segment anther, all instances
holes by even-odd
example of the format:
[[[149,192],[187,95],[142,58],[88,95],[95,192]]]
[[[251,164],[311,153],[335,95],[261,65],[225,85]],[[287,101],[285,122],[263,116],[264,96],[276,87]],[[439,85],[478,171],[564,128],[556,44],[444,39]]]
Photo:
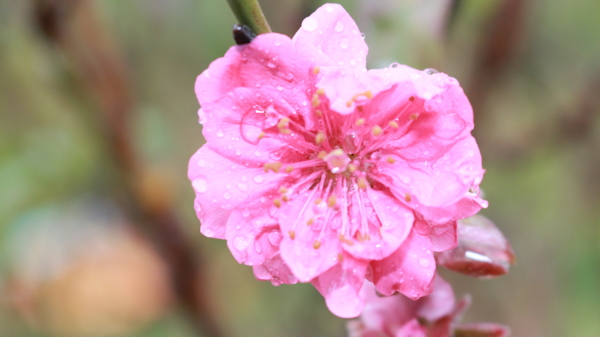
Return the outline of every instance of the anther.
[[[314,201],[315,205],[320,205],[318,204],[322,203],[322,199],[320,198],[318,198]]]
[[[316,65],[313,69],[313,74],[316,75],[320,72],[320,68],[317,66]]]
[[[287,173],[291,173],[294,169],[294,167],[292,166],[288,166],[285,168],[285,172]]]
[[[412,199],[410,195],[411,194],[406,193],[404,197],[404,198],[406,202],[410,202]]]
[[[363,118],[358,118],[360,119],[356,120],[355,124],[356,126],[360,126],[364,124],[365,123],[365,119]]]
[[[286,117],[284,117],[280,119],[277,125],[278,128],[280,129],[287,128],[289,125],[290,119]]]
[[[344,259],[344,257],[342,253],[338,253],[337,257],[338,261],[338,262],[342,262]]]
[[[286,195],[283,195],[281,199],[283,200],[281,201],[287,202],[291,199],[288,198],[290,197]]]
[[[415,101],[415,97],[414,96],[410,96],[409,99],[410,102],[414,102]]]
[[[288,192],[288,189],[287,188],[282,186],[278,191],[280,194],[284,194]]]
[[[387,162],[390,164],[394,164],[396,161],[393,157],[389,156],[387,158]]]
[[[357,186],[358,184],[359,189],[366,190],[368,182],[367,181],[365,177],[359,177],[357,181]]]
[[[318,107],[321,103],[319,97],[319,95],[315,93],[312,98],[312,107],[314,108]]]
[[[415,113],[416,114],[411,114],[410,117],[410,119],[414,121],[415,120],[417,119],[419,115]]]
[[[331,208],[335,207],[336,205],[336,201],[337,199],[335,195],[331,195],[331,197],[330,195],[327,201],[328,206]]]
[[[393,128],[399,128],[399,124],[395,121],[393,120],[389,122],[389,126]]]
[[[314,220],[316,219],[312,218],[307,221],[307,225],[310,226],[316,221]]]
[[[313,244],[313,248],[315,249],[319,249],[321,245],[320,241],[315,241]]]
[[[327,152],[325,151],[320,151],[318,154],[318,159],[324,159],[327,154]]]
[[[322,88],[320,88],[316,90],[316,94],[320,95],[324,95],[325,94],[325,90]]]
[[[315,114],[319,117],[322,117],[323,116],[322,111],[317,109],[318,110],[314,110]]]
[[[281,200],[278,198],[277,198],[273,200],[273,203],[275,207],[280,208],[281,206]]]
[[[346,105],[347,107],[351,107],[353,102],[351,101],[347,101]]]
[[[266,163],[265,163],[263,168],[265,173],[268,173],[270,169],[271,170],[276,173],[278,173],[281,167],[281,162],[277,161],[278,162]]]
[[[260,131],[262,132],[258,135],[257,139],[258,137],[258,141],[259,140],[265,137],[265,135],[266,135],[264,131]]]
[[[364,92],[364,94],[368,99],[372,99],[373,95],[371,91],[368,90]]]
[[[339,240],[344,243],[349,245],[353,245],[354,243],[354,242],[346,238],[343,234],[339,234],[338,237]],[[338,257],[339,259],[339,256]]]
[[[351,173],[355,172],[357,169],[356,165],[355,165],[351,163],[348,166],[348,171]]]
[[[296,235],[295,236],[295,232],[293,231],[289,231],[288,234],[290,238],[290,239],[294,240]]]
[[[378,136],[382,133],[382,129],[379,125],[375,125],[372,129],[372,133],[374,136]]]
[[[287,128],[282,128],[281,130],[280,128],[280,133],[285,134],[290,134],[291,132],[291,130]]]
[[[319,131],[316,136],[315,138],[315,142],[318,146],[319,145],[325,141],[325,134],[321,131]]]

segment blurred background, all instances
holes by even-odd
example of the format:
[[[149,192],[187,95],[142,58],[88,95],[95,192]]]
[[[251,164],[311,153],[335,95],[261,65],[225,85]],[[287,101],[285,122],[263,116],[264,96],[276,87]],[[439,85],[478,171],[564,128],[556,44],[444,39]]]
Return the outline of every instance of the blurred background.
[[[193,192],[186,177],[188,159],[203,143],[193,88],[196,76],[232,45],[231,26],[236,22],[225,0],[1,0],[0,9],[0,336],[171,336],[345,336],[345,321],[329,313],[321,296],[309,285],[278,286],[254,280],[251,268],[237,264],[222,241],[201,237],[193,208]],[[482,213],[492,219],[511,242],[518,258],[509,275],[492,280],[478,280],[443,271],[458,295],[472,293],[474,303],[463,321],[491,321],[510,325],[515,337],[597,337],[600,333],[600,19],[600,2],[591,0],[349,0],[341,2],[358,23],[370,48],[369,68],[381,68],[397,62],[421,69],[433,67],[458,79],[475,107],[476,133],[487,171],[482,187],[491,206]],[[316,0],[260,0],[273,30],[292,36],[303,19],[323,3]]]

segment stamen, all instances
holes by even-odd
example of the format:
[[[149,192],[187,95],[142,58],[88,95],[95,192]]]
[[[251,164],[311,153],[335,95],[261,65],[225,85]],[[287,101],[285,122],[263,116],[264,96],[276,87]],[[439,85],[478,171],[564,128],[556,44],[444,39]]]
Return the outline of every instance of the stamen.
[[[314,110],[315,114],[319,117],[322,117],[323,116],[322,111],[317,109],[318,110]]]
[[[265,163],[263,168],[265,173],[268,173],[270,169],[271,170],[276,173],[278,173],[281,167],[281,162],[277,161],[278,162],[266,163]]]
[[[346,238],[343,234],[339,234],[338,237],[339,240],[344,243],[349,245],[353,245],[354,243],[354,242]]]
[[[406,193],[404,197],[404,198],[406,202],[410,202],[412,199],[409,193]]]
[[[262,132],[258,135],[257,139],[258,137],[258,141],[259,140],[265,137],[265,135],[266,135],[264,131],[260,131]]]
[[[319,152],[317,157],[320,159],[326,158],[324,157],[328,154],[327,153],[326,151],[321,151]]]
[[[287,173],[291,173],[294,169],[294,167],[292,166],[288,166],[285,168],[285,172]]]
[[[382,133],[382,129],[379,125],[375,125],[372,129],[372,133],[374,136],[378,136]]]
[[[281,206],[281,200],[278,198],[277,198],[273,200],[273,205],[274,203],[275,207],[280,208]]]
[[[410,96],[409,99],[410,102],[414,102],[415,101],[415,97],[414,96]]]
[[[347,101],[346,105],[347,107],[351,107],[353,102],[351,101]]]
[[[319,242],[318,240],[313,243],[313,248],[315,249],[319,249],[321,245],[320,240]]]
[[[284,194],[288,192],[288,189],[287,188],[282,186],[278,191],[280,194]]]
[[[319,97],[319,95],[315,93],[312,98],[312,107],[314,108],[318,107],[321,103]]]
[[[356,126],[360,126],[364,124],[365,123],[365,119],[363,118],[359,118],[355,123]]]
[[[357,180],[358,189],[359,188],[363,190],[366,190],[368,183],[366,179],[366,178],[361,176]]]
[[[316,136],[315,138],[315,142],[318,146],[319,145],[325,141],[325,134],[321,131],[319,131]]]
[[[320,95],[324,95],[325,94],[325,90],[322,88],[316,90],[316,94]]]
[[[313,74],[315,75],[319,74],[320,70],[321,69],[317,66],[316,65],[313,69]]]
[[[390,164],[394,164],[396,161],[393,157],[389,156],[387,158],[387,162]]]
[[[417,119],[419,115],[415,113],[416,114],[411,114],[410,117],[410,119],[414,121],[415,120]]]
[[[351,163],[348,166],[348,171],[351,173],[355,172],[357,169],[356,165],[355,165]]]
[[[277,125],[278,128],[280,129],[287,128],[289,125],[290,119],[286,117],[284,117],[280,119]]]
[[[283,195],[281,199],[283,200],[281,201],[288,202],[290,200],[288,195]]]
[[[291,230],[293,231],[289,231],[288,234],[290,238],[290,239],[294,240],[296,235],[295,236],[295,231]]]
[[[396,129],[399,128],[399,124],[395,121],[393,120],[389,122],[389,126]]]
[[[310,226],[316,221],[314,220],[316,219],[312,218],[307,221],[307,225]]]
[[[332,208],[336,206],[336,203],[337,199],[335,195],[330,195],[328,199],[327,203],[330,208]]]
[[[320,198],[316,198],[318,199],[315,199],[314,203],[316,204],[314,205],[319,205],[323,200]]]

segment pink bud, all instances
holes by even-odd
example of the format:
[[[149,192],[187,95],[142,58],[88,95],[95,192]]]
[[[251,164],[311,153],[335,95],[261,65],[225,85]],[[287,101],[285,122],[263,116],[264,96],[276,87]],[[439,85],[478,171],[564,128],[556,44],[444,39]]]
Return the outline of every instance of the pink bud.
[[[481,215],[477,215],[458,221],[458,244],[456,248],[437,254],[437,263],[451,270],[475,277],[487,278],[499,276],[507,273],[509,268],[510,264],[514,263],[515,257],[512,249],[504,236],[489,219]]]

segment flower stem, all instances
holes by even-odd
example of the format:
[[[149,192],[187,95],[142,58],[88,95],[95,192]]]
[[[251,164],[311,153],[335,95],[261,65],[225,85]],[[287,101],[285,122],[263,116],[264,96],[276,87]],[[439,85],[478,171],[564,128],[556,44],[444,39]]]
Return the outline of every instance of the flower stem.
[[[227,0],[234,14],[239,21],[239,23],[248,26],[256,35],[272,32],[257,0]]]

